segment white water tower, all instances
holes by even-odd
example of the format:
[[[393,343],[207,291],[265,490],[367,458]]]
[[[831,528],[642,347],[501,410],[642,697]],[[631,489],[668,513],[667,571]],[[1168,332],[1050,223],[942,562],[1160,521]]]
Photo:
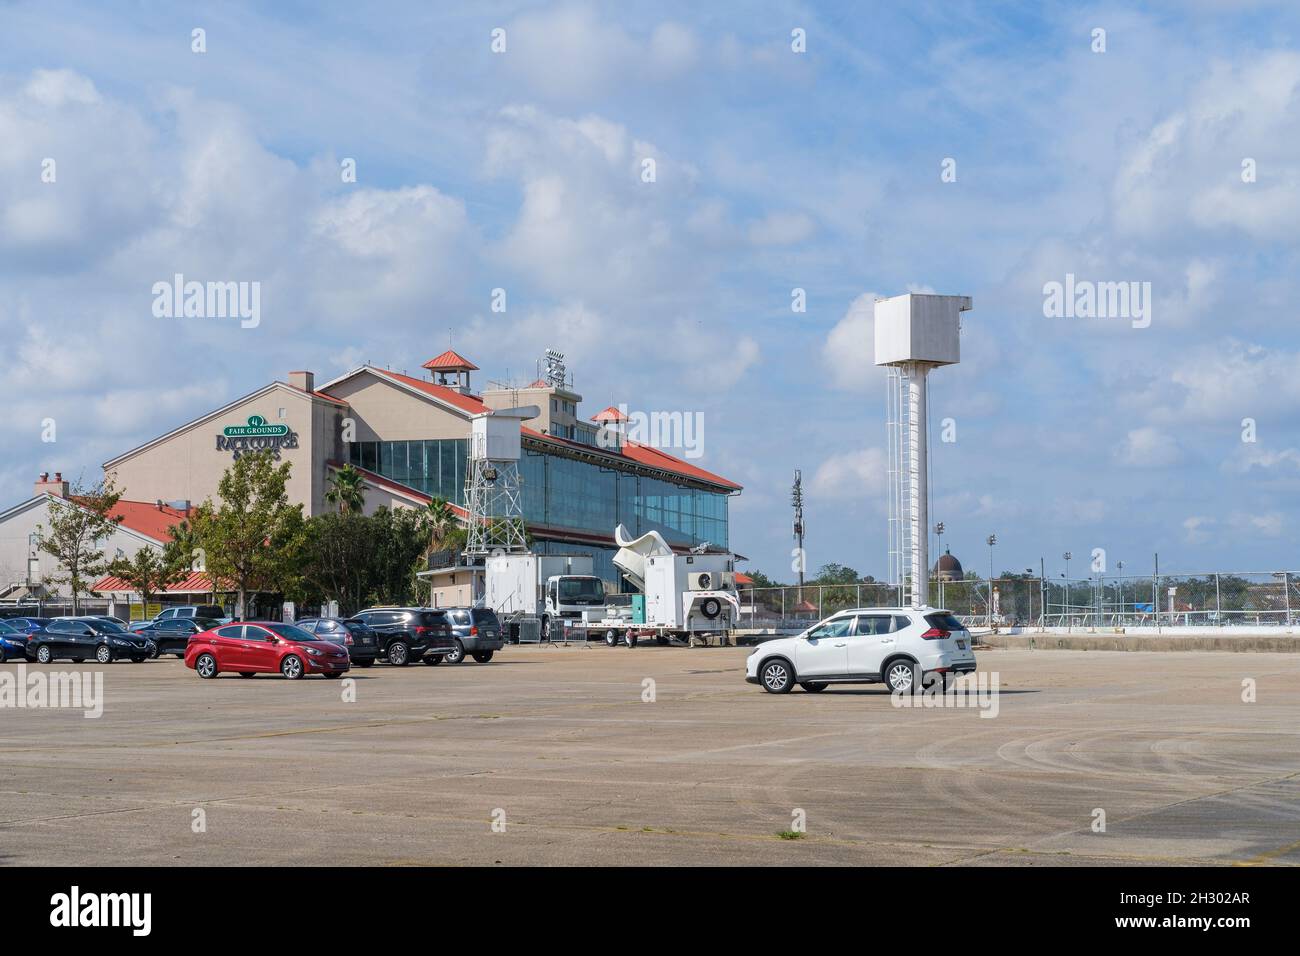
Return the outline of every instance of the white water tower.
[[[932,368],[959,363],[960,314],[973,308],[970,297],[911,293],[875,301],[875,365],[889,367],[888,417],[890,500],[890,581],[899,587],[901,603],[914,608],[927,603],[929,574],[928,543],[928,501],[929,485],[927,420],[928,374]]]

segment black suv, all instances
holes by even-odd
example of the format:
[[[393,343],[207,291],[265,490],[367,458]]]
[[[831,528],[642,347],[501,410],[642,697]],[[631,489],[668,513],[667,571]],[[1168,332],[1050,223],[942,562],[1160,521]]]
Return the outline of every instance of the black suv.
[[[366,609],[352,616],[376,632],[381,655],[391,664],[403,667],[413,660],[423,659],[428,664],[438,664],[454,645],[450,624],[443,611],[425,608],[381,608]]]
[[[134,629],[134,633],[153,642],[156,648],[155,656],[163,654],[173,654],[178,658],[184,659],[189,639],[193,635],[220,626],[221,621],[214,619],[183,617],[175,617],[169,619],[153,621]]]
[[[137,663],[157,654],[152,642],[118,625],[95,618],[56,618],[30,636],[26,648],[26,658],[45,664],[58,659],[69,659],[76,664],[91,658],[102,664],[107,664],[117,659],[127,658]]]
[[[374,664],[379,654],[379,644],[377,632],[359,619],[321,618],[305,618],[294,621],[295,625],[314,634],[318,639],[343,645],[347,650],[352,663],[364,668]]]
[[[492,659],[494,652],[503,648],[505,643],[500,623],[494,611],[488,608],[453,607],[443,609],[451,623],[455,646],[444,656],[447,662],[453,664],[462,663],[467,653],[480,663],[487,663]]]

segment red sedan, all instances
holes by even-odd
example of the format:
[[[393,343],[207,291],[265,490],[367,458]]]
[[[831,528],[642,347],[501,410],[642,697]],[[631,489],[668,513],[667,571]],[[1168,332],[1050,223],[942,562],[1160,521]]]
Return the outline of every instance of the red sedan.
[[[237,622],[218,627],[190,636],[185,655],[185,665],[196,671],[201,678],[210,679],[223,672],[239,673],[241,677],[250,678],[259,673],[278,673],[291,681],[312,674],[323,674],[329,678],[338,678],[350,668],[347,650],[340,645],[317,639],[315,635],[293,625],[276,622]]]

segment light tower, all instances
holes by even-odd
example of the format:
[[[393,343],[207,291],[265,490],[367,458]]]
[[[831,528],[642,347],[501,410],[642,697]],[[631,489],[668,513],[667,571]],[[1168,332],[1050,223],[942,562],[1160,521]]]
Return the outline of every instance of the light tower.
[[[799,594],[798,600],[803,601],[802,590],[804,586],[806,561],[804,551],[804,535],[805,527],[803,515],[803,494],[801,474],[801,469],[795,469],[791,497],[794,514],[793,525],[793,533],[797,543],[797,551]]]
[[[541,411],[536,405],[500,409],[476,415],[471,420],[469,467],[466,479],[468,520],[466,556],[475,556],[504,551],[518,553],[527,551],[521,502],[522,485],[517,466],[521,455],[521,422],[540,416]]]
[[[959,363],[960,313],[972,309],[970,297],[911,293],[875,301],[875,365],[889,367],[889,391],[888,410],[890,501],[890,580],[900,588],[900,600],[909,607],[922,607],[928,600],[928,498],[929,490],[927,412],[927,375],[932,368]]]

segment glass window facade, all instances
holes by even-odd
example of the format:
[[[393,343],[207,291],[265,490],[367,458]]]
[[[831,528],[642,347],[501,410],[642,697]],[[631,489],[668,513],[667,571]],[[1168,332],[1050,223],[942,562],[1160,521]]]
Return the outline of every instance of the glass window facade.
[[[526,447],[519,466],[523,485],[522,502],[526,522],[610,536],[616,524],[623,523],[634,536],[656,529],[671,543],[692,546],[705,542],[723,548],[729,547],[727,494],[697,489],[663,479],[649,477]],[[351,463],[426,493],[464,505],[468,449],[468,439],[387,442],[355,442],[350,445]],[[613,548],[574,546],[556,542],[543,542],[544,553],[591,553],[596,560],[598,573],[614,591],[619,578],[612,564]]]
[[[352,464],[409,486],[427,495],[440,497],[460,505],[464,505],[464,489],[468,451],[468,439],[446,439],[387,442],[354,442],[349,444],[349,459]]]

